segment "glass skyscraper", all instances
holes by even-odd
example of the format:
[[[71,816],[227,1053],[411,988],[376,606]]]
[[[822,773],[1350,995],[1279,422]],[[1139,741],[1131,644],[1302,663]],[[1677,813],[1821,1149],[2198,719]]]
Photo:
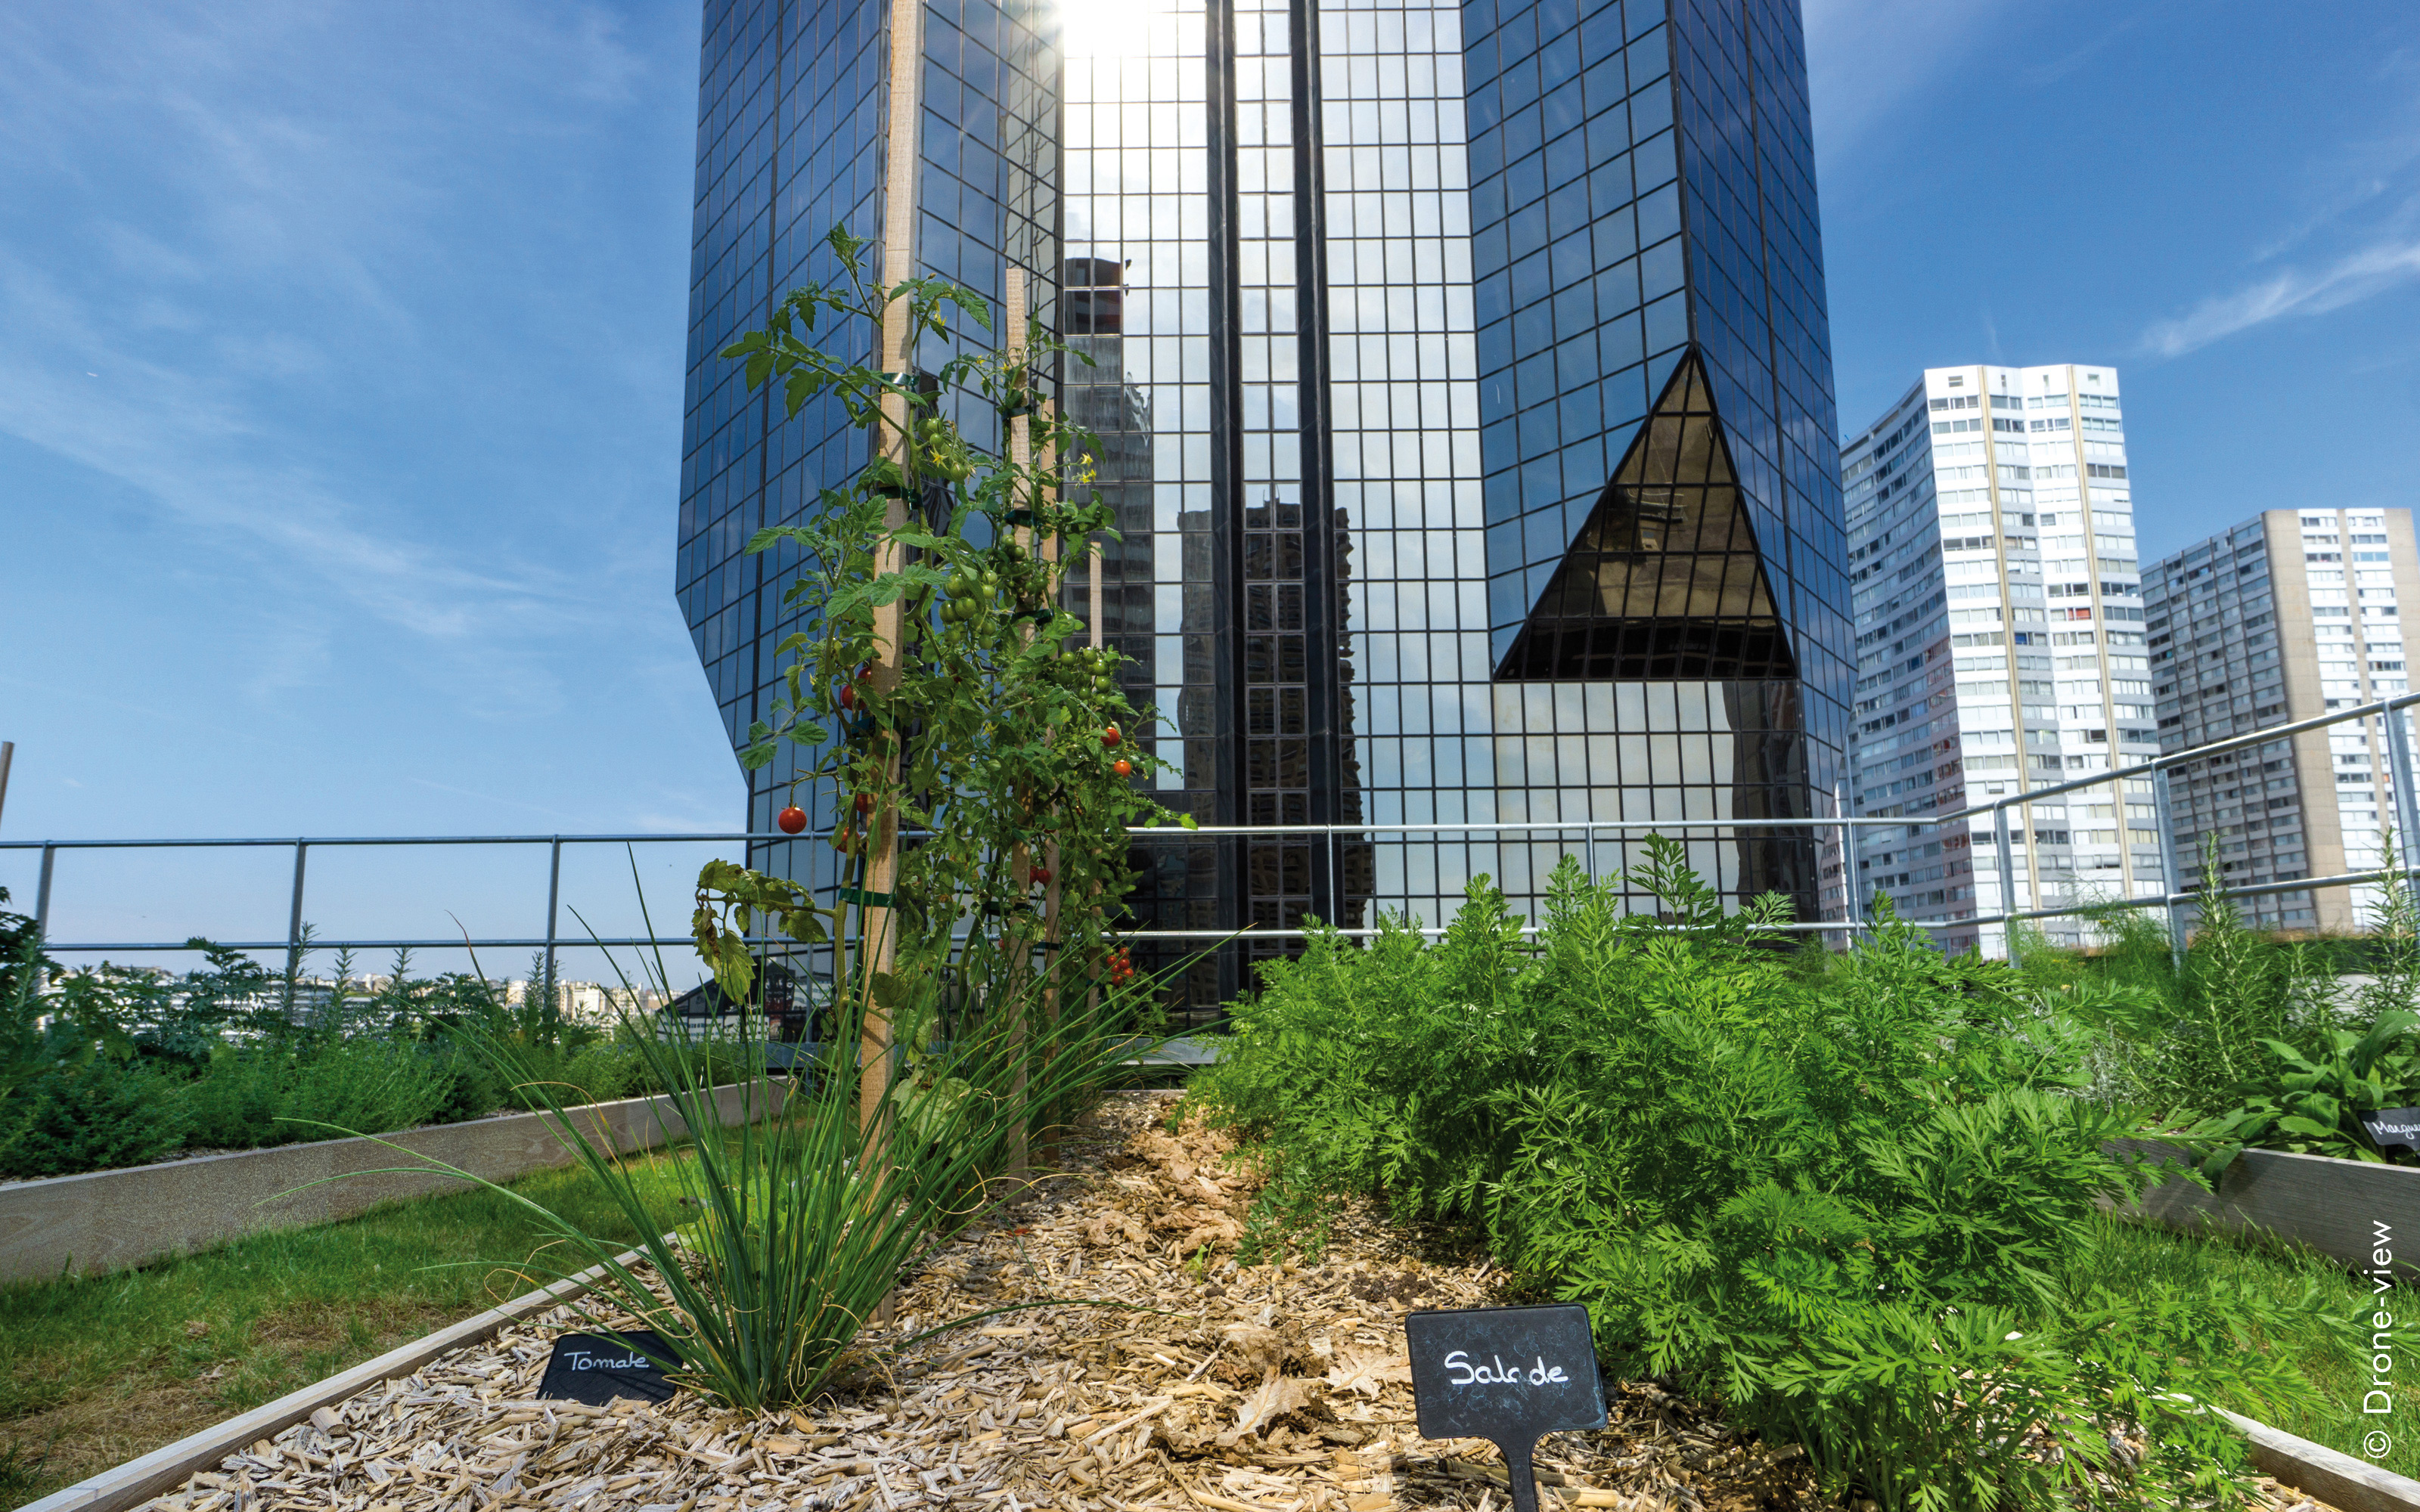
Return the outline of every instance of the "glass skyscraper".
[[[1790,0],[1334,1],[1075,0],[1045,9],[983,0],[708,0],[706,27],[679,594],[731,730],[741,733],[772,690],[783,563],[738,556],[740,544],[862,463],[864,440],[825,411],[783,421],[714,352],[817,269],[815,240],[836,222],[876,235],[884,207],[886,55],[897,17],[919,18],[923,62],[914,153],[918,264],[997,295],[1007,261],[1033,274],[1037,320],[1082,354],[1051,376],[1059,402],[1104,439],[1095,479],[1119,521],[1095,586],[1079,568],[1068,596],[1125,656],[1131,694],[1158,706],[1164,805],[1266,833],[1139,852],[1138,923],[1187,930],[1365,921],[1379,907],[1440,922],[1480,872],[1522,903],[1594,822],[1829,816],[1843,780],[1852,655],[1831,371],[1799,15]],[[1680,830],[1699,869],[1732,896],[1779,889],[1810,919],[1841,908],[1839,856],[1807,829]],[[1568,824],[1564,833],[1406,835],[1388,824]],[[1204,963],[1186,995],[1204,1005],[1240,985],[1240,962]],[[1640,831],[1601,831],[1586,855],[1600,875],[1626,865]],[[757,774],[751,827],[766,829],[786,771]]]

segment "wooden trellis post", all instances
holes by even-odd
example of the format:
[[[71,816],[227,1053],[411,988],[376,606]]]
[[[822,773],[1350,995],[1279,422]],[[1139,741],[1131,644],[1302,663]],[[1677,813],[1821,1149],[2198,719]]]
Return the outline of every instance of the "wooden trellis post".
[[[887,1155],[888,1131],[878,1128],[893,1069],[894,1038],[890,1006],[878,1001],[873,983],[892,968],[896,949],[894,911],[890,903],[899,875],[897,811],[887,806],[877,810],[868,827],[860,966],[863,974],[860,1101],[861,1126],[869,1133],[868,1164],[871,1168]],[[882,277],[888,286],[913,277],[912,237],[915,192],[917,84],[921,49],[922,0],[892,0],[886,197]],[[878,699],[898,687],[904,649],[904,604],[895,601],[876,611],[874,686]],[[895,378],[910,370],[908,301],[902,296],[885,308],[879,338],[879,368]],[[913,462],[908,431],[912,410],[904,393],[884,395],[878,445],[907,481]],[[872,566],[877,576],[900,571],[903,553],[892,537],[908,524],[909,501],[902,492],[886,502],[885,534]],[[883,753],[891,777],[896,779],[899,753],[894,738]]]

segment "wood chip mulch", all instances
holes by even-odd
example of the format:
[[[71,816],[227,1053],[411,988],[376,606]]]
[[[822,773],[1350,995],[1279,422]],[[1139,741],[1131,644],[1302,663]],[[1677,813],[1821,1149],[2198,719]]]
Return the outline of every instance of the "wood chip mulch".
[[[1335,1209],[1316,1263],[1234,1264],[1257,1179],[1233,1163],[1229,1137],[1195,1125],[1167,1130],[1176,1093],[1113,1096],[1060,1149],[1060,1169],[995,1223],[952,1242],[899,1297],[896,1323],[862,1337],[869,1367],[812,1408],[750,1418],[684,1392],[664,1404],[597,1407],[534,1399],[554,1336],[590,1324],[561,1307],[334,1406],[147,1504],[156,1512],[486,1512],[504,1504],[596,1512],[893,1512],[954,1505],[968,1512],[1154,1508],[1225,1512],[1391,1512],[1398,1508],[1509,1509],[1499,1458],[1485,1441],[1427,1441],[1417,1436],[1401,1317],[1415,1307],[1497,1304],[1484,1256],[1441,1253],[1361,1203]],[[1815,1505],[1811,1475],[1794,1445],[1770,1449],[1648,1382],[1609,1387],[1607,1429],[1550,1437],[1537,1450],[1542,1512],[1575,1506],[1637,1512],[1739,1512]],[[1140,1311],[1060,1305],[1010,1314],[898,1350],[890,1344],[944,1320],[1025,1301],[1119,1302]],[[2271,1506],[2308,1505],[2299,1495],[2264,1482]]]

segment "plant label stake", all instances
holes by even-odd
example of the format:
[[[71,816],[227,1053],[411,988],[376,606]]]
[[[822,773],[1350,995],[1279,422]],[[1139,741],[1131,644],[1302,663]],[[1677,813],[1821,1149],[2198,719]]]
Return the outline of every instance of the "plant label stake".
[[[1419,1433],[1429,1439],[1481,1437],[1496,1443],[1506,1463],[1514,1512],[1538,1512],[1532,1457],[1536,1442],[1544,1433],[1602,1428],[1607,1418],[1587,1309],[1577,1304],[1416,1311],[1404,1319]]]
[[[635,1329],[619,1339],[582,1333],[561,1335],[557,1340],[537,1391],[540,1399],[568,1400],[602,1407],[617,1397],[653,1402],[670,1399],[676,1388],[649,1356],[676,1361],[680,1356],[659,1334]]]
[[[2358,1114],[2360,1121],[2375,1145],[2381,1150],[2398,1147],[2408,1149],[2420,1149],[2420,1108],[2392,1108]]]

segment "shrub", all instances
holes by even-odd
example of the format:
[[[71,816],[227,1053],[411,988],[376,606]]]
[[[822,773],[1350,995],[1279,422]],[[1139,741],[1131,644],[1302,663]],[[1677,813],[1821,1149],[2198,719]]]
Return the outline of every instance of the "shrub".
[[[307,1140],[338,1137],[347,1133],[383,1134],[428,1124],[451,1093],[457,1073],[442,1059],[410,1044],[367,1041],[334,1042],[299,1063],[280,1102],[279,1116],[291,1139]]]
[[[19,1122],[0,1157],[0,1170],[16,1177],[49,1177],[118,1165],[138,1165],[163,1158],[186,1143],[186,1122],[178,1086],[171,1078],[104,1054],[54,1065],[20,1089]]]
[[[644,1057],[636,1046],[603,1041],[584,1046],[568,1058],[562,1076],[567,1086],[566,1096],[571,1102],[603,1102],[636,1095],[645,1072]]]
[[[448,1035],[420,1048],[444,1076],[442,1097],[428,1120],[435,1123],[454,1123],[484,1118],[504,1106],[508,1101],[505,1085],[487,1057],[455,1035]]]
[[[2079,1304],[2060,1278],[2095,1240],[2098,1199],[2127,1196],[2149,1178],[2102,1153],[2132,1124],[2084,1091],[2089,1035],[2077,1014],[2109,1011],[2089,983],[2041,994],[2003,966],[1944,959],[1885,912],[1860,947],[1817,972],[1794,967],[1764,927],[1782,918],[1777,898],[1731,916],[1660,840],[1627,886],[1654,895],[1662,917],[1624,913],[1615,886],[1590,884],[1570,861],[1555,875],[1534,947],[1497,893],[1480,884],[1437,945],[1390,923],[1367,950],[1324,935],[1297,962],[1268,967],[1264,994],[1235,1008],[1233,1048],[1195,1086],[1225,1118],[1264,1137],[1287,1181],[1306,1188],[1383,1193],[1399,1215],[1474,1223],[1528,1288],[1588,1304],[1613,1361],[1721,1400],[1738,1424],[1806,1444],[1833,1491],[1860,1488],[1887,1506],[2041,1505],[2122,1470],[2109,1434],[2149,1423],[2167,1447],[2137,1472],[2146,1494],[2209,1496],[2240,1455],[2224,1427],[2164,1411],[2180,1392],[2259,1405],[2301,1380],[2245,1346],[2263,1321],[2252,1304],[2219,1309],[2168,1295]]]
[[[180,1090],[192,1144],[207,1148],[238,1149],[285,1142],[296,1136],[274,1121],[281,1107],[285,1085],[290,1075],[290,1057],[276,1051],[224,1047],[199,1077],[184,1085]]]

